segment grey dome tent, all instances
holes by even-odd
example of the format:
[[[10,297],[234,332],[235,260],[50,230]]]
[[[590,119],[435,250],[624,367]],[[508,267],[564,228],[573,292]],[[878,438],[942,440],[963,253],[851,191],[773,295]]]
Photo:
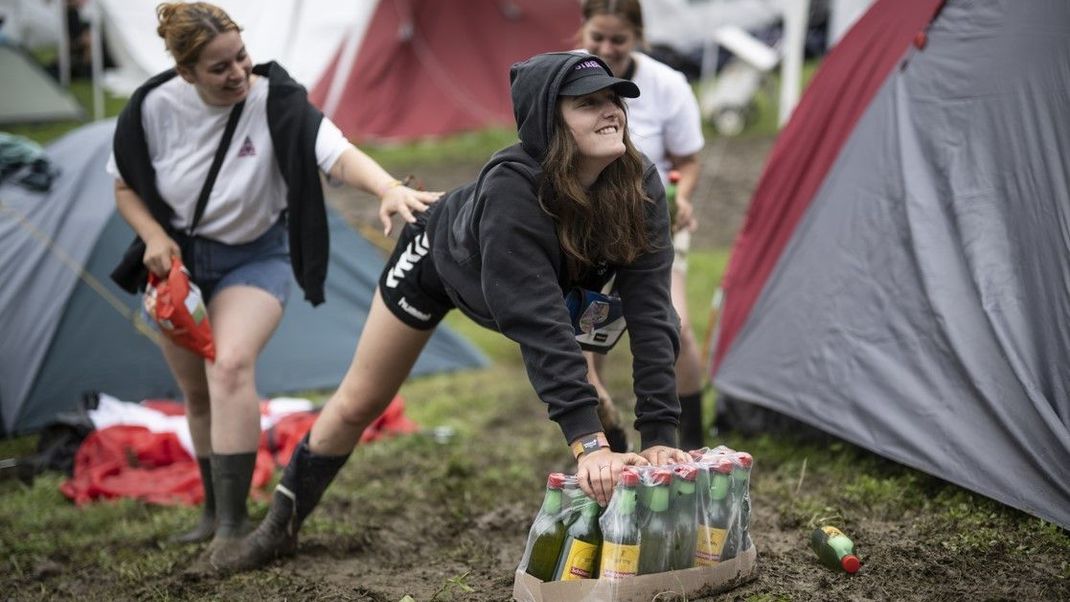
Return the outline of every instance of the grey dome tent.
[[[712,363],[714,383],[721,394],[786,415],[900,462],[1070,529],[1070,231],[1070,2],[974,0],[879,0],[828,55],[772,151],[735,246],[723,283],[724,301]]]
[[[116,287],[107,276],[134,234],[114,209],[114,181],[105,171],[114,129],[114,120],[84,126],[50,145],[46,153],[62,171],[49,193],[37,194],[13,185],[0,185],[0,406],[4,433],[25,433],[42,427],[60,412],[74,408],[84,391],[101,391],[132,402],[147,398],[178,398],[180,394],[138,311],[140,300]],[[347,225],[337,212],[329,210],[330,252],[325,303],[315,308],[304,302],[296,283],[279,327],[257,364],[257,387],[262,396],[335,387],[349,365],[384,260],[376,249]],[[413,375],[483,366],[486,358],[462,337],[440,327],[417,362]]]

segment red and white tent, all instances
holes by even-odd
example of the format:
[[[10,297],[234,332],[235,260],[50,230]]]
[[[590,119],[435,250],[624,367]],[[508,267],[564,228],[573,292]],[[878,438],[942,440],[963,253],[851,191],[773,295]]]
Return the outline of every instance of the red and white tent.
[[[311,99],[352,139],[409,139],[513,123],[508,76],[510,64],[542,52],[573,48],[580,24],[579,5],[573,0],[380,0],[362,31],[352,30],[311,93]]]
[[[243,37],[255,63],[274,59],[284,65],[296,79],[310,89],[312,98],[352,141],[412,139],[513,123],[508,75],[510,64],[538,53],[574,48],[580,24],[579,3],[575,0],[363,0],[359,2],[316,2],[281,0],[267,4],[253,0],[220,0],[216,1],[243,29]],[[127,93],[151,75],[172,66],[156,31],[153,5],[122,0],[102,0],[106,38],[120,68],[108,75],[107,84],[114,90]]]

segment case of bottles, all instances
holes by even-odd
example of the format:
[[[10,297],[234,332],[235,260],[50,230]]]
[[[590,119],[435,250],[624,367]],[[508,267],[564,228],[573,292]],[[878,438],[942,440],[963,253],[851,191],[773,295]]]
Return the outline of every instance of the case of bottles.
[[[675,594],[689,599],[729,590],[753,577],[757,554],[749,532],[750,503],[749,480],[753,462],[750,454],[721,447],[692,451],[693,463],[655,467],[628,467],[623,471],[608,505],[604,510],[582,492],[575,476],[556,473],[549,475],[543,503],[531,527],[525,551],[515,575],[514,600],[544,602],[563,600],[628,602]]]

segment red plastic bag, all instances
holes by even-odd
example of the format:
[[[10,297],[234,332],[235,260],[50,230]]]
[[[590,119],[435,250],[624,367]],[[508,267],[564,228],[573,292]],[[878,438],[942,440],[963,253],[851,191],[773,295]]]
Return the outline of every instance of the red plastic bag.
[[[176,344],[192,351],[213,362],[215,358],[214,341],[207,311],[199,288],[189,280],[190,274],[178,257],[172,259],[172,265],[168,276],[164,281],[150,271],[148,278],[148,283],[143,299],[144,308],[148,314],[159,326],[161,332]]]

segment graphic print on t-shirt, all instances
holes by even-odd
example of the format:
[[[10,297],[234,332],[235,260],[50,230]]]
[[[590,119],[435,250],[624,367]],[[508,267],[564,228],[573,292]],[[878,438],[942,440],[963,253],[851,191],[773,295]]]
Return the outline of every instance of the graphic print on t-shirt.
[[[256,152],[255,148],[249,136],[247,135],[244,140],[238,153],[238,157],[255,156]]]

